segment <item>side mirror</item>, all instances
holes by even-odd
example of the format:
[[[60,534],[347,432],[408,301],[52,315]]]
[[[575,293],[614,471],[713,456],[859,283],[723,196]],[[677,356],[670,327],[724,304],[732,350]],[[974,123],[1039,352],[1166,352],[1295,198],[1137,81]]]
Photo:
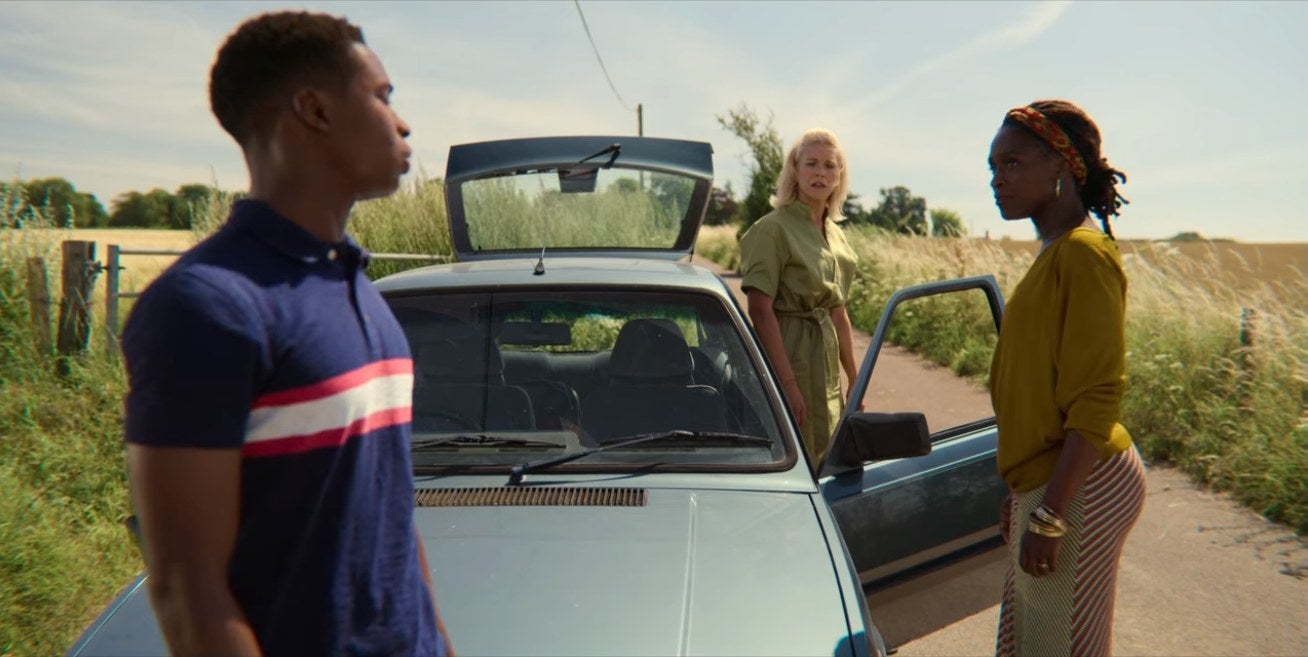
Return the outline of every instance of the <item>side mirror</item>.
[[[897,413],[853,413],[843,418],[836,431],[831,450],[822,466],[822,477],[860,467],[865,463],[882,460],[922,456],[931,453],[931,441],[925,416],[916,412]]]

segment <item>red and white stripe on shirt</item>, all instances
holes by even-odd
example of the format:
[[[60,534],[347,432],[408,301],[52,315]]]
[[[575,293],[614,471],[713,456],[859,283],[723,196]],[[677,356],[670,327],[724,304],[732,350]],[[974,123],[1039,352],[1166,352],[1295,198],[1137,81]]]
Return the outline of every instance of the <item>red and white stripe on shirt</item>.
[[[413,363],[408,357],[377,361],[311,385],[266,394],[256,399],[251,409],[242,457],[263,457],[296,454],[323,448],[340,448],[353,439],[378,429],[409,422],[412,416]]]

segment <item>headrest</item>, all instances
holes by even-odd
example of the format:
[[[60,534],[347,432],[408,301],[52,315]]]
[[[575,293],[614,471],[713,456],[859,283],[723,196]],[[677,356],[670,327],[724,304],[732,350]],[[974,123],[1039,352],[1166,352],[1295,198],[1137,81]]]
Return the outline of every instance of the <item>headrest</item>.
[[[624,324],[617,337],[610,362],[610,376],[616,378],[648,379],[687,378],[693,373],[693,360],[687,344],[679,327],[673,321],[662,319],[634,319]]]
[[[537,381],[549,378],[550,371],[547,353],[534,351],[512,351],[510,361],[505,366],[507,374],[516,381]]]
[[[415,363],[423,381],[431,383],[464,383],[491,384],[502,383],[504,364],[496,343],[483,339],[463,338],[459,339],[442,339],[420,344],[416,350]]]

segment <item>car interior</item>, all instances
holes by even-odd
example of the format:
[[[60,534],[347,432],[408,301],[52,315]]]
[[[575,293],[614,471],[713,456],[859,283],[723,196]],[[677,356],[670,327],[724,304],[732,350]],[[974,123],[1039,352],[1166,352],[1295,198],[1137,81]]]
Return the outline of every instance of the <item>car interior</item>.
[[[409,339],[415,365],[413,420],[415,434],[511,432],[573,432],[581,446],[594,446],[643,434],[675,431],[734,433],[772,438],[780,451],[779,430],[766,402],[757,370],[720,301],[706,295],[661,293],[648,295],[595,291],[546,294],[536,291],[519,295],[507,292],[436,294],[389,299]]]

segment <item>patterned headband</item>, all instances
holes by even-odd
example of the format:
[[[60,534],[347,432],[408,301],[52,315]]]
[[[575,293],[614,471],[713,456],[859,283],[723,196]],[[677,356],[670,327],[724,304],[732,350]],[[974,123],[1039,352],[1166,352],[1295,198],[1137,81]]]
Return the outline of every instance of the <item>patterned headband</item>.
[[[1033,132],[1062,156],[1070,165],[1075,178],[1078,184],[1084,184],[1087,176],[1087,169],[1084,160],[1065,131],[1053,121],[1034,108],[1027,106],[1010,109],[1006,116],[1015,120]]]

